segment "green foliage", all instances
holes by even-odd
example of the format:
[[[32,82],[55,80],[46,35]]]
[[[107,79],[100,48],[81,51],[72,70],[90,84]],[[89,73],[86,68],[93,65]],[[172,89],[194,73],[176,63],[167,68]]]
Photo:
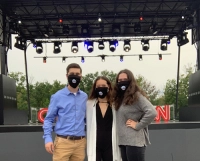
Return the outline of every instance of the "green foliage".
[[[154,85],[149,81],[147,79],[140,75],[138,75],[136,79],[137,82],[141,89],[146,93],[150,100],[152,104],[157,105],[156,99],[159,93],[159,90],[157,90],[155,85]]]
[[[30,101],[31,107],[40,108],[44,107],[48,107],[51,95],[55,93],[59,90],[65,87],[66,85],[56,80],[51,84],[48,82],[37,82],[34,84],[29,84],[30,96]],[[27,100],[26,79],[25,75],[22,73],[18,72],[16,73],[11,73],[8,75],[16,80],[17,90],[17,101],[18,109],[28,110]],[[92,88],[93,83],[97,76],[105,76],[114,84],[116,77],[117,74],[112,71],[110,72],[106,70],[105,71],[93,73],[90,73],[82,77],[82,79],[79,88],[89,95],[90,91]],[[147,93],[149,97],[153,104],[157,96],[158,92],[158,91],[155,86],[152,85],[151,82],[147,81],[143,76],[139,75],[137,78],[137,80],[142,89]]]
[[[179,109],[188,105],[188,96],[189,78],[190,76],[193,72],[193,68],[190,66],[186,67],[185,68],[184,74],[181,74],[179,80],[178,100],[178,105],[176,108],[176,97],[177,81],[174,79],[168,80],[165,86],[164,91],[165,100],[165,104],[170,104],[168,105],[174,104],[175,106],[175,116],[178,117]]]

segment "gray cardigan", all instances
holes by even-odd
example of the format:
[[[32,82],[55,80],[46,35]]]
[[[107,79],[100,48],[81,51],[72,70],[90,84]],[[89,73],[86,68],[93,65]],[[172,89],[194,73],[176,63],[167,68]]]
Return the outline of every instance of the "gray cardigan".
[[[148,129],[148,125],[153,121],[157,114],[157,112],[155,108],[146,97],[138,93],[139,97],[138,101],[136,102],[132,105],[121,105],[116,114],[117,118],[116,123],[117,121],[117,130],[119,138],[119,145],[125,145],[141,147],[146,146],[150,144]],[[131,128],[126,126],[126,121],[129,119],[136,121],[140,121],[136,124],[136,129]]]

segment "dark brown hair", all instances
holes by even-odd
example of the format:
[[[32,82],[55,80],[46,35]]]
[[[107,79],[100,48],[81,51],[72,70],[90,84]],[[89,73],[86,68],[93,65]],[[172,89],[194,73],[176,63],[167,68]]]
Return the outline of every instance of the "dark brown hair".
[[[121,70],[118,74],[116,78],[113,92],[113,99],[115,100],[113,100],[116,111],[117,110],[119,109],[122,103],[126,105],[130,105],[135,103],[138,99],[138,93],[140,93],[147,98],[146,94],[141,90],[137,83],[135,78],[134,77],[133,73],[129,70],[127,69],[123,69],[125,70]],[[121,74],[124,73],[127,75],[128,79],[129,82],[130,80],[130,83],[128,87],[123,96],[120,95],[120,92],[117,83],[118,85],[118,78],[120,74]]]
[[[97,97],[95,91],[97,81],[101,79],[106,81],[107,85],[108,85],[109,91],[107,95],[107,99],[108,103],[112,104],[112,95],[111,97],[112,93],[112,85],[110,81],[107,77],[103,76],[98,76],[95,80],[92,87],[90,94],[89,99],[96,99]]]
[[[71,68],[76,68],[80,69],[81,74],[82,73],[82,69],[79,64],[75,63],[72,63],[68,65],[66,69],[67,74]]]

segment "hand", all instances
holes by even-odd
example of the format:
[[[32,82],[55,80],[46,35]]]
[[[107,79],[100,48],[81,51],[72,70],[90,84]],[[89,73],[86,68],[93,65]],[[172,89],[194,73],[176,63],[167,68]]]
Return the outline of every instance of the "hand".
[[[137,122],[134,121],[130,119],[128,119],[126,123],[126,125],[129,127],[133,127],[131,128],[135,129]]]
[[[48,153],[53,154],[54,148],[54,146],[52,142],[47,143],[45,144],[45,148]]]

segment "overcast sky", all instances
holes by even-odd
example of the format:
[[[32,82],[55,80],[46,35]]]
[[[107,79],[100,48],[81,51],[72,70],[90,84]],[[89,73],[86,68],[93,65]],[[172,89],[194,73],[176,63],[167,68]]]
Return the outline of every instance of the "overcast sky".
[[[45,65],[42,59],[34,58],[36,56],[54,56],[53,51],[53,46],[50,42],[46,45],[43,44],[44,51],[41,55],[37,54],[35,49],[31,44],[27,50],[28,71],[29,77],[34,77],[34,82],[39,81],[46,81],[53,82],[53,80],[58,80],[62,82],[62,83],[66,83],[66,68],[68,64],[73,62],[80,64],[83,70],[83,75],[84,75],[98,71],[100,72],[104,70],[113,71],[117,73],[122,69],[126,68],[131,70],[135,75],[141,74],[142,75],[154,84],[160,89],[162,89],[166,83],[167,79],[171,79],[176,78],[177,71],[178,49],[176,39],[172,39],[171,43],[168,47],[168,50],[164,52],[160,50],[160,41],[154,40],[150,41],[150,49],[146,52],[142,50],[141,42],[139,41],[131,42],[131,51],[127,53],[123,51],[123,42],[119,42],[119,45],[114,53],[109,51],[109,44],[105,42],[105,48],[102,52],[98,48],[97,43],[94,44],[94,52],[90,54],[87,51],[84,47],[83,43],[79,44],[79,52],[76,54],[71,53],[71,43],[62,44],[61,52],[58,56],[74,56],[79,55],[83,56],[92,55],[99,55],[103,54],[107,55],[140,54],[148,54],[167,53],[171,53],[171,55],[163,55],[163,59],[159,62],[158,56],[143,56],[143,61],[139,61],[139,56],[134,56],[124,57],[124,61],[120,62],[120,57],[106,57],[105,63],[100,60],[102,59],[98,57],[92,58],[85,58],[85,63],[81,63],[81,58],[76,58],[66,59],[66,63],[62,63],[62,58],[57,58],[47,59],[47,63]],[[8,62],[9,72],[21,72],[25,73],[24,59],[24,55],[22,51],[13,47],[8,53]],[[184,66],[189,64],[196,65],[196,50],[194,45],[191,45],[191,41],[189,43],[181,48],[181,55],[180,72],[183,73],[184,71]],[[15,44],[15,39],[13,35],[12,41],[13,40],[12,44]],[[191,34],[189,31],[188,38],[191,40]]]

